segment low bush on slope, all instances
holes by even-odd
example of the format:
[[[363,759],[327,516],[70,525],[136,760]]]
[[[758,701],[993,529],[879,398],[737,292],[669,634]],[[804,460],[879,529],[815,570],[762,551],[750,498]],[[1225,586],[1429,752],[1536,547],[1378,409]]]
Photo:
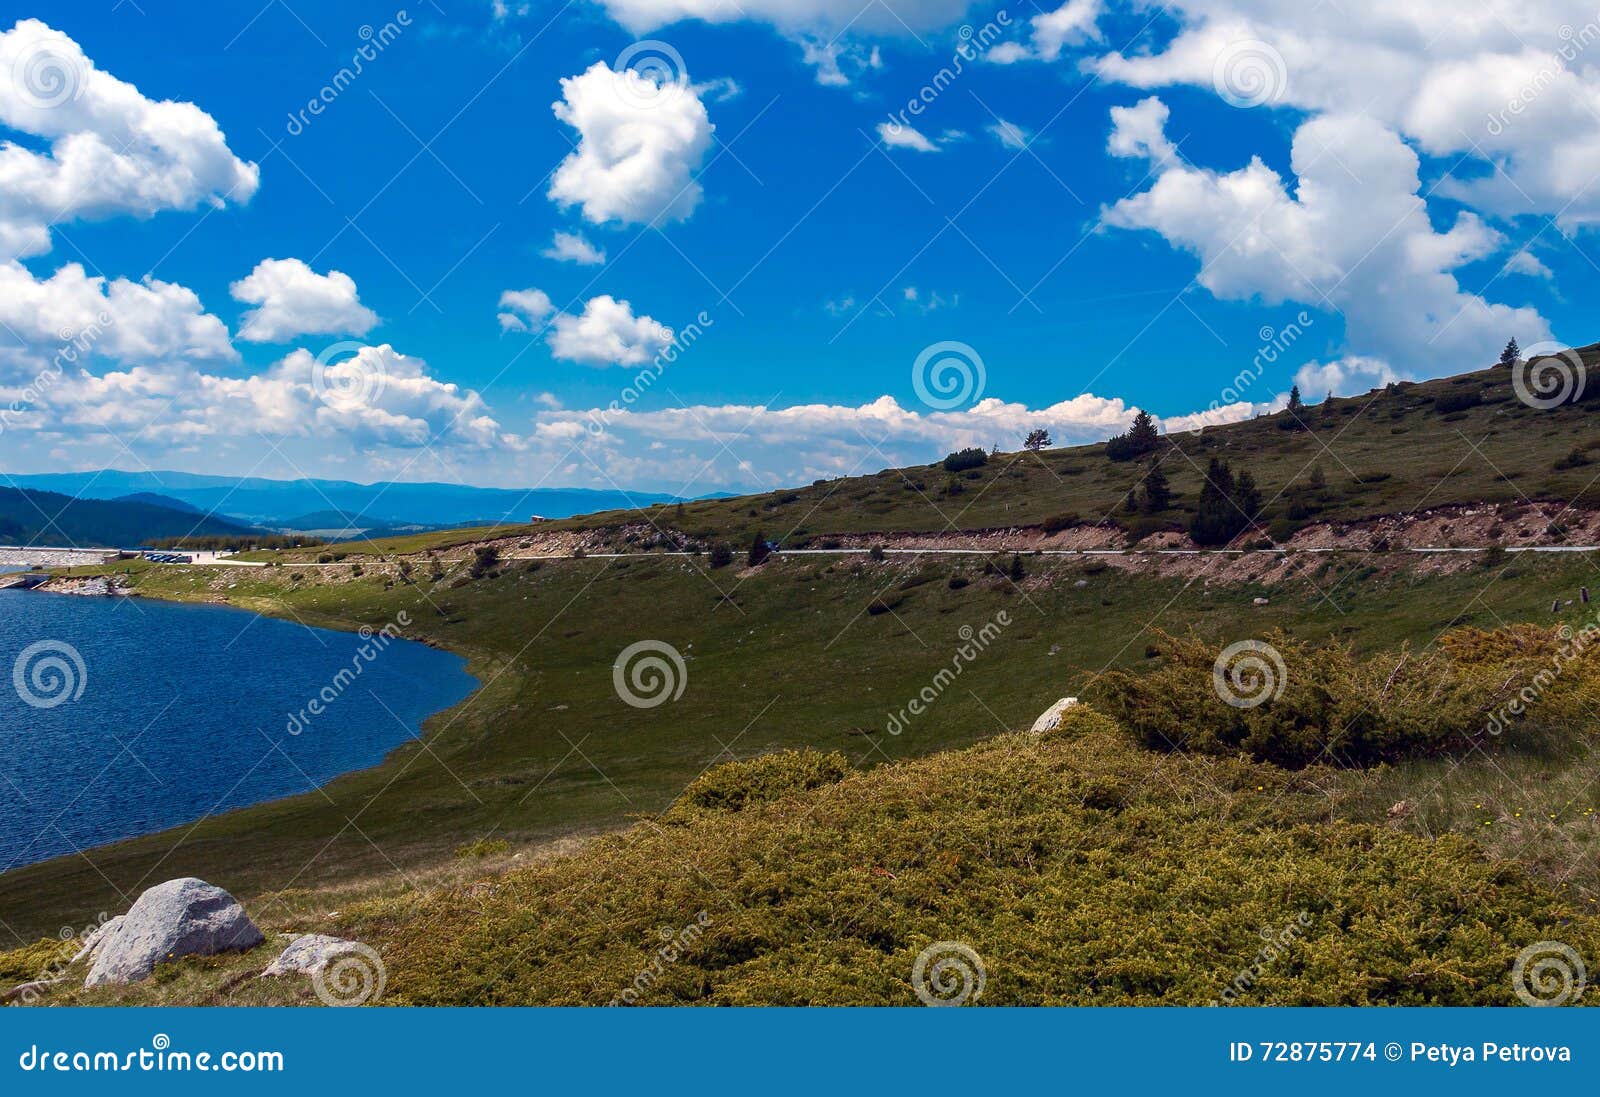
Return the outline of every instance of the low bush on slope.
[[[981,746],[836,778],[826,758],[805,752],[731,764],[707,776],[717,795],[593,844],[577,855],[473,885],[360,905],[345,914],[340,931],[378,946],[388,968],[388,1002],[414,1004],[918,1004],[913,975],[919,955],[937,943],[962,944],[983,970],[982,1004],[1200,1004],[1211,1002],[1334,1004],[1515,1004],[1512,969],[1522,948],[1558,940],[1593,961],[1600,953],[1600,930],[1510,863],[1490,863],[1471,842],[1453,837],[1431,840],[1380,827],[1329,821],[1331,774],[1316,768],[1292,771],[1233,758],[1159,754],[1138,748],[1110,719],[1081,707],[1049,738],[1006,734]],[[785,767],[799,791],[783,794]]]
[[[1097,701],[1149,749],[1244,755],[1293,768],[1319,763],[1354,766],[1467,749],[1476,743],[1495,744],[1509,730],[1572,729],[1600,706],[1600,666],[1589,654],[1594,641],[1531,625],[1522,625],[1490,632],[1469,628],[1448,632],[1426,653],[1408,649],[1357,657],[1347,645],[1307,643],[1275,631],[1263,641],[1223,646],[1196,636],[1156,635],[1160,664],[1143,672],[1113,671],[1100,676],[1090,690]]]

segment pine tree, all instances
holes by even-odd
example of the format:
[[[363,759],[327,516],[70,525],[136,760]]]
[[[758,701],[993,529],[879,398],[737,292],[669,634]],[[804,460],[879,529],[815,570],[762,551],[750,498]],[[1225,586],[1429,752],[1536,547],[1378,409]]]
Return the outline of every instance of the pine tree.
[[[1286,410],[1287,414],[1279,421],[1279,426],[1286,430],[1300,430],[1305,429],[1304,416],[1307,411],[1297,384],[1292,386],[1288,396]]]
[[[1145,514],[1153,514],[1167,509],[1171,506],[1172,495],[1168,481],[1161,467],[1159,460],[1152,460],[1150,467],[1143,484],[1143,491],[1140,507]]]
[[[1139,447],[1141,453],[1153,451],[1159,445],[1159,433],[1150,415],[1145,410],[1139,410],[1136,415],[1128,433],[1129,440]]]
[[[1019,582],[1026,577],[1025,569],[1020,554],[1014,554],[1011,560],[1009,570],[1009,578],[1014,582]]]
[[[1241,521],[1241,528],[1256,519],[1262,508],[1262,497],[1251,473],[1242,470],[1236,479],[1232,500]]]
[[[1024,446],[1026,450],[1037,451],[1049,447],[1053,444],[1049,432],[1041,428],[1030,431],[1025,438]]]
[[[758,566],[764,563],[771,554],[771,550],[762,532],[758,531],[755,535],[747,556],[747,564],[752,567]]]
[[[1198,544],[1210,546],[1225,545],[1250,525],[1262,508],[1262,499],[1253,477],[1248,471],[1241,471],[1236,478],[1226,462],[1213,457],[1208,468],[1196,512],[1190,527],[1190,536]]]
[[[1498,364],[1503,367],[1513,366],[1520,360],[1521,352],[1516,339],[1512,338],[1506,345],[1501,354]]]

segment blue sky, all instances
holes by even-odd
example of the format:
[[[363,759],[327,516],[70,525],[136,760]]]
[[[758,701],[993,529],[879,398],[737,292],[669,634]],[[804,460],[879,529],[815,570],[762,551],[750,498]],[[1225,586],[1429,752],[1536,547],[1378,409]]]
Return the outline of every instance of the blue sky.
[[[1104,438],[1143,406],[1177,429],[1259,413],[1300,380],[1310,396],[1486,366],[1505,342],[1596,339],[1578,308],[1600,274],[1590,224],[1600,213],[1600,86],[1586,59],[1594,15],[1571,3],[1481,4],[1483,21],[1434,1],[1298,13],[1263,0],[992,6],[898,0],[627,0],[483,3],[194,5],[127,1],[6,11],[0,61],[0,264],[0,468],[15,472],[97,467],[686,490],[759,488],[931,459],[961,444],[1014,446],[1038,424],[1063,442]],[[549,256],[557,232],[582,240],[591,263]]]

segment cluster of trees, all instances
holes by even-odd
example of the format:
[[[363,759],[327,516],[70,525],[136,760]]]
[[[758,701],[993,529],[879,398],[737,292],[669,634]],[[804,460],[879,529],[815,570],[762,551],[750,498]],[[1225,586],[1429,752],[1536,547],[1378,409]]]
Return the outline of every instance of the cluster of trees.
[[[986,464],[988,460],[988,454],[981,448],[968,448],[947,455],[943,462],[944,470],[951,472],[960,472],[978,468]]]
[[[1190,525],[1190,537],[1198,544],[1205,546],[1225,545],[1253,524],[1262,509],[1261,494],[1252,475],[1243,469],[1236,475],[1225,461],[1212,457],[1206,472],[1195,514]]]

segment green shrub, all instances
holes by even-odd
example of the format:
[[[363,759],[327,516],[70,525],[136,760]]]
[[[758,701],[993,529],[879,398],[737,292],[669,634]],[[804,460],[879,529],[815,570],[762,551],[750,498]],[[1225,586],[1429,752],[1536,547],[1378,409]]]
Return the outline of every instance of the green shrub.
[[[988,454],[982,448],[969,448],[949,454],[943,461],[943,468],[949,472],[960,472],[981,467],[988,462]]]
[[[1586,661],[1564,674],[1541,678],[1563,643],[1557,632],[1521,625],[1493,633],[1468,628],[1447,633],[1430,652],[1403,649],[1358,659],[1346,645],[1310,645],[1275,630],[1249,649],[1225,648],[1193,635],[1181,638],[1157,632],[1162,662],[1147,672],[1109,671],[1090,686],[1090,695],[1143,745],[1156,750],[1247,756],[1293,769],[1315,764],[1362,765],[1470,748],[1477,743],[1489,743],[1514,721],[1505,708],[1523,687],[1538,685],[1540,697],[1523,718],[1548,726],[1571,726],[1597,695],[1593,670]]]
[[[678,805],[673,826],[647,823],[596,840],[579,852],[502,875],[488,892],[466,885],[357,904],[344,912],[337,930],[379,949],[388,969],[386,1005],[603,1005],[633,987],[642,1005],[918,1005],[912,973],[919,955],[936,941],[960,941],[982,958],[987,984],[971,1004],[1000,1006],[1240,1003],[1258,1005],[1516,1005],[1511,967],[1531,942],[1557,939],[1588,959],[1600,955],[1600,925],[1510,863],[1490,861],[1471,841],[1451,836],[1436,840],[1387,826],[1329,822],[1329,799],[1312,778],[1235,758],[1157,757],[1112,734],[1065,738],[1009,735],[971,749],[886,765],[837,780],[842,764],[820,766],[830,787],[807,792],[752,767],[795,765],[778,755],[708,773],[690,794],[747,808],[736,812]],[[1268,964],[1252,972],[1267,933],[1299,927]],[[657,963],[664,927],[677,932],[673,963]]]
[[[847,758],[840,752],[824,753],[811,749],[769,754],[716,766],[691,783],[674,806],[674,811],[681,807],[705,811],[738,812],[755,805],[770,803],[795,794],[839,782],[852,771]]]
[[[1043,530],[1048,534],[1074,527],[1080,524],[1080,516],[1075,512],[1069,511],[1051,515],[1044,519],[1041,525]]]

